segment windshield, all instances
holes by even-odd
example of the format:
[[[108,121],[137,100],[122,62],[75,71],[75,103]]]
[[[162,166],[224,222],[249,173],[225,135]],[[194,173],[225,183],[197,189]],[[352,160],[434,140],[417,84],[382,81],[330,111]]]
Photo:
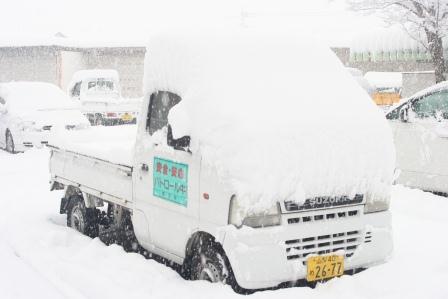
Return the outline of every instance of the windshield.
[[[88,93],[108,93],[115,92],[115,88],[114,90],[115,85],[113,81],[112,80],[102,79],[101,78],[97,79],[88,81],[87,88]]]

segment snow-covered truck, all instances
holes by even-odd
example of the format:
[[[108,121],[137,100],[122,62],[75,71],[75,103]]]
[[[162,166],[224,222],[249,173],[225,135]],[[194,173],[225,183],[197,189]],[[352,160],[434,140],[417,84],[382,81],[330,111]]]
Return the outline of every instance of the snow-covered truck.
[[[97,69],[83,70],[75,72],[68,87],[68,93],[71,98],[77,102],[80,102],[82,111],[88,118],[92,125],[115,125],[120,124],[135,123],[141,103],[138,99],[126,99],[122,98],[121,94],[119,76],[117,70]]]
[[[84,132],[68,132],[52,141],[50,164],[52,189],[65,189],[60,211],[67,214],[67,225],[90,236],[115,236],[118,243],[137,246],[182,266],[182,273],[192,279],[227,282],[239,290],[267,288],[294,281],[315,282],[350,273],[385,262],[391,254],[393,247],[390,219],[389,202],[395,159],[392,135],[384,116],[329,49],[310,40],[242,33],[238,35],[166,35],[151,38],[145,62],[144,99],[137,127],[94,127]]]

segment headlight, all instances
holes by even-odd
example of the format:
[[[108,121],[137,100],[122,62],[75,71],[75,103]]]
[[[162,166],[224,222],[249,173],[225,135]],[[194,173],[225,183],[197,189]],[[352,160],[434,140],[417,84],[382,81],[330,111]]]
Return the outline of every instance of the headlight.
[[[244,225],[254,228],[267,227],[272,226],[276,226],[281,224],[281,216],[280,207],[278,203],[277,203],[270,209],[260,213],[248,213],[239,205],[237,197],[233,195],[230,202],[229,213],[229,224],[232,224],[239,228]]]
[[[385,198],[371,198],[367,197],[366,202],[364,209],[364,214],[371,213],[386,211],[389,209],[390,200],[389,197]]]
[[[23,121],[20,126],[22,131],[31,132],[40,132],[41,130],[41,128],[36,127],[36,123],[33,121]]]

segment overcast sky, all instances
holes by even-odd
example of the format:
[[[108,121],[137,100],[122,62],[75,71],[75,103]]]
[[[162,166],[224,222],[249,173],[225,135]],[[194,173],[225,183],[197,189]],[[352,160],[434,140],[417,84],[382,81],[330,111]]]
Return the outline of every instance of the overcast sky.
[[[371,31],[381,26],[381,21],[374,17],[361,16],[347,10],[344,0],[239,0],[84,0],[2,0],[2,11],[0,19],[0,38],[21,38],[50,36],[57,32],[61,32],[70,37],[78,39],[127,40],[145,40],[151,33],[171,29],[190,27],[218,27],[222,28],[243,26],[258,29],[290,31],[308,31],[334,45],[348,45],[354,36]]]

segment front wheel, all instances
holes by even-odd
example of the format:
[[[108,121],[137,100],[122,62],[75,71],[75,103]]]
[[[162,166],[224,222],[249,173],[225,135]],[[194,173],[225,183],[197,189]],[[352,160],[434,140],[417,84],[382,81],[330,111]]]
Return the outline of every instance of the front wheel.
[[[69,204],[67,210],[67,226],[75,229],[83,234],[93,238],[98,236],[98,217],[95,208],[86,208],[83,199],[77,196],[71,196]]]
[[[208,242],[203,243],[198,246],[196,250],[191,259],[191,280],[204,280],[209,282],[214,283],[220,282],[225,284],[228,277],[228,273],[225,261],[225,256],[223,252],[218,245],[213,242]]]
[[[15,148],[14,140],[13,139],[11,132],[8,130],[7,130],[5,138],[5,148],[7,152],[12,153],[16,153]]]

